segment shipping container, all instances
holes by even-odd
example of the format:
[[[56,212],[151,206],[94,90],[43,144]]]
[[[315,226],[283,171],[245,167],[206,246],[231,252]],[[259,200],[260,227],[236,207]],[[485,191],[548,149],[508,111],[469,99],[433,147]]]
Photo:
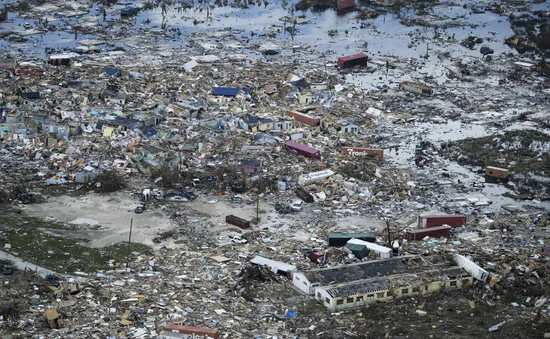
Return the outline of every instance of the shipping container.
[[[365,156],[369,154],[374,154],[381,158],[382,160],[384,151],[383,149],[368,148],[348,147],[342,147],[341,149],[341,153],[350,155],[351,156]]]
[[[350,8],[354,6],[355,6],[355,0],[338,0],[337,3],[337,8],[339,9],[343,9]]]
[[[421,240],[427,236],[434,238],[449,237],[450,235],[450,231],[452,227],[447,225],[439,226],[435,227],[425,228],[410,230],[406,232],[406,239],[412,241],[417,240]]]
[[[293,141],[288,141],[285,145],[287,148],[291,149],[304,156],[315,159],[320,159],[321,157],[320,151],[314,148]]]
[[[338,232],[328,233],[328,240],[329,246],[345,246],[349,240],[354,239],[358,239],[369,242],[374,243],[376,239],[375,235],[366,233],[352,233]]]
[[[486,169],[486,176],[492,177],[500,179],[507,179],[509,175],[509,170],[507,169],[489,166],[487,166]]]
[[[321,118],[317,117],[295,111],[288,111],[287,114],[288,116],[293,118],[298,122],[311,126],[318,126],[320,123]]]
[[[462,215],[430,215],[426,216],[419,216],[418,226],[421,228],[427,228],[440,226],[444,225],[448,225],[452,227],[458,227],[462,226],[466,224],[466,216]]]
[[[422,94],[433,95],[436,91],[431,87],[407,81],[401,81],[400,84],[400,89],[415,93]]]
[[[301,199],[307,203],[313,203],[314,201],[314,199],[312,195],[303,188],[302,187],[298,187],[300,188],[297,188],[296,193],[297,197]]]
[[[298,184],[303,186],[305,185],[309,185],[309,184],[322,181],[330,177],[336,173],[330,169],[326,169],[326,170],[308,173],[309,174],[303,174],[298,177]]]
[[[34,76],[38,77],[43,75],[43,73],[42,71],[26,69],[17,68],[9,67],[0,67],[0,69],[5,69],[5,70],[18,75],[22,74],[25,75]]]
[[[369,250],[366,246],[358,244],[349,243],[345,245],[344,250],[352,254],[358,259],[362,259],[366,257],[368,257],[370,251]]]
[[[326,260],[325,253],[323,252],[312,252],[309,256],[310,260],[315,263],[320,263],[325,261]]]
[[[364,53],[360,53],[352,55],[341,57],[338,58],[338,67],[341,68],[347,68],[359,65],[362,66],[366,66],[368,63],[368,56]]]
[[[168,323],[164,326],[163,331],[168,332],[192,335],[188,338],[213,339],[220,339],[220,333],[219,329],[213,328],[194,327],[190,326],[178,325]],[[165,334],[167,338],[172,338],[169,336]],[[163,335],[161,332],[161,336]]]
[[[226,223],[231,224],[237,226],[242,229],[246,229],[250,228],[250,222],[246,220],[233,215],[229,215],[227,216],[226,217]]]

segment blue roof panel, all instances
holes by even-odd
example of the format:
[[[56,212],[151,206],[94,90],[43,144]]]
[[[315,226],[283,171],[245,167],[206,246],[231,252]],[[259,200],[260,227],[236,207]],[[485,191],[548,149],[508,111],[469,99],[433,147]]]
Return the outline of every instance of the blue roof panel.
[[[239,88],[219,87],[214,87],[212,93],[213,95],[230,96],[236,96],[241,90],[245,93],[250,95],[251,93],[250,89],[246,88]]]

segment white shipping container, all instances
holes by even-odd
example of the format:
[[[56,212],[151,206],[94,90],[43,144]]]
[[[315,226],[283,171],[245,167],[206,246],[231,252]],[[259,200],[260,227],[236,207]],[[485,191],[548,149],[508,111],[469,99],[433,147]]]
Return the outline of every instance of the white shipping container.
[[[300,175],[298,179],[298,184],[301,185],[308,185],[312,183],[322,181],[335,174],[335,172],[329,169],[321,171],[315,172],[314,172],[307,174]]]

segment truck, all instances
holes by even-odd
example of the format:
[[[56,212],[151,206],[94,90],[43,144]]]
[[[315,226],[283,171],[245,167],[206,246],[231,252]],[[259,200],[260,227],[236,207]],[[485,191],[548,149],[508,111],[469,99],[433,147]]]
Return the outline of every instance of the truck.
[[[193,181],[193,187],[196,188],[202,188],[204,187],[200,179],[196,178],[194,178]]]
[[[428,215],[424,216],[420,216],[418,219],[418,228],[428,228],[440,226],[444,225],[448,225],[452,227],[460,227],[466,224],[466,215]]]

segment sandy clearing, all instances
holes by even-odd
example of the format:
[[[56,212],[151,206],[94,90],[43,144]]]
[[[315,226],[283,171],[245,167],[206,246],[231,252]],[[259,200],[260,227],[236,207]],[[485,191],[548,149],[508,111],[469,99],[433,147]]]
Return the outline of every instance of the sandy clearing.
[[[61,196],[48,198],[48,203],[26,205],[25,211],[30,216],[46,219],[51,218],[68,224],[82,225],[101,226],[101,230],[87,230],[91,240],[89,245],[93,247],[100,247],[128,240],[130,221],[133,217],[132,241],[152,245],[152,240],[159,231],[170,229],[176,226],[161,209],[152,209],[140,214],[133,213],[138,203],[137,199],[126,192],[122,192],[106,195],[92,193],[82,197]]]

